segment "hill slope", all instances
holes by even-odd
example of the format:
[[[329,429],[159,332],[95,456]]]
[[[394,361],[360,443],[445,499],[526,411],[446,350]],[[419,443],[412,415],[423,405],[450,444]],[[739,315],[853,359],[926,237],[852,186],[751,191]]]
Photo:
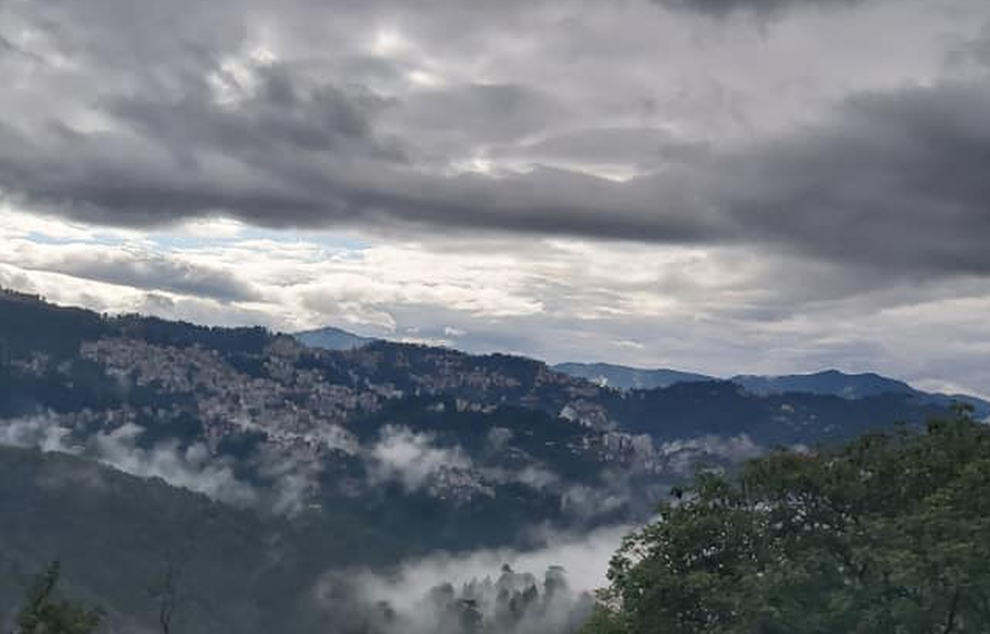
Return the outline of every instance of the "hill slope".
[[[569,362],[553,365],[554,370],[573,376],[587,379],[600,385],[624,389],[652,389],[660,387],[668,387],[676,383],[704,381],[713,381],[714,377],[700,374],[667,369],[643,369],[604,363],[580,363]]]
[[[914,424],[944,410],[947,403],[919,400],[914,394],[892,392],[852,399],[811,393],[755,394],[732,382],[698,380],[653,389],[618,391],[557,371],[536,360],[498,354],[478,356],[447,349],[376,341],[347,351],[312,348],[260,328],[212,328],[133,315],[113,317],[51,305],[36,297],[2,292],[0,302],[0,445],[18,447],[0,452],[5,478],[0,488],[0,559],[17,580],[57,553],[65,557],[70,583],[84,595],[103,598],[119,626],[144,618],[147,602],[138,590],[187,525],[181,518],[210,518],[199,540],[209,548],[195,558],[209,569],[195,575],[209,587],[197,592],[230,607],[190,612],[187,631],[319,631],[326,623],[295,603],[313,595],[320,572],[351,564],[374,567],[431,552],[533,546],[546,534],[582,534],[597,527],[645,520],[672,486],[702,463],[726,468],[777,445],[806,445],[840,441],[899,420]],[[125,580],[127,587],[115,593],[112,576]],[[11,597],[14,583],[0,588]]]

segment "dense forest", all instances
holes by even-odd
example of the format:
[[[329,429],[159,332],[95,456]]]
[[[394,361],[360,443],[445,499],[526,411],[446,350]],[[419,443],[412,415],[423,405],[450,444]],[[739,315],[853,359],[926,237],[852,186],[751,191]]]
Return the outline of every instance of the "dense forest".
[[[916,634],[983,632],[990,621],[990,503],[982,493],[990,484],[990,430],[959,407],[955,418],[931,420],[923,432],[906,428],[868,434],[841,447],[810,452],[782,450],[748,461],[733,475],[703,470],[692,485],[674,489],[654,522],[628,536],[610,563],[609,586],[599,591],[597,600],[569,591],[565,570],[551,566],[542,581],[504,566],[499,574],[456,587],[448,582],[426,589],[410,609],[367,598],[346,578],[326,579],[323,588],[333,607],[325,616],[329,630],[354,634],[574,632],[579,628],[582,634],[777,633],[892,632]],[[59,569],[57,562],[44,569],[29,588],[14,620],[17,634],[86,634],[100,631],[101,608],[61,597],[57,588]],[[173,578],[165,576],[153,596],[163,633],[168,634],[178,602]]]
[[[954,414],[921,392],[877,392],[855,397],[809,392],[754,393],[731,381],[698,381],[622,391],[554,371],[536,359],[376,341],[352,350],[322,350],[260,328],[213,328],[134,315],[112,316],[53,305],[38,297],[3,291],[0,300],[0,618],[11,628],[28,605],[50,605],[31,619],[62,619],[59,603],[91,630],[99,619],[103,633],[160,631],[164,605],[173,632],[340,632],[348,634],[572,633],[590,616],[592,632],[974,631],[986,593],[979,576],[982,501],[960,496],[979,487],[986,447],[981,412]],[[607,588],[592,596],[622,535],[652,520],[660,503],[660,520],[629,537],[613,560]],[[908,617],[922,629],[897,629]]]
[[[814,453],[782,451],[748,462],[737,477],[702,473],[693,487],[675,491],[673,499],[660,508],[660,520],[629,536],[611,563],[609,587],[600,592],[601,603],[583,634],[779,633],[802,634],[897,632],[907,634],[985,632],[990,619],[990,504],[985,493],[990,485],[990,431],[961,410],[954,419],[930,421],[924,434],[907,430],[869,434],[843,447]]]

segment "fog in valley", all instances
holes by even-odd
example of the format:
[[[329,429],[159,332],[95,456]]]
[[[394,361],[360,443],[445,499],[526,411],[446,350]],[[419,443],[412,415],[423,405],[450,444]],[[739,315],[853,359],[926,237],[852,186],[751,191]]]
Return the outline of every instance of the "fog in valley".
[[[593,609],[593,591],[605,585],[605,572],[612,554],[632,527],[617,526],[598,530],[584,536],[541,534],[547,546],[532,551],[482,550],[459,555],[439,554],[404,563],[388,573],[378,573],[367,570],[335,570],[327,572],[315,589],[313,598],[323,609],[332,624],[331,631],[391,634],[464,634],[474,632],[497,634],[565,634],[576,631]]]

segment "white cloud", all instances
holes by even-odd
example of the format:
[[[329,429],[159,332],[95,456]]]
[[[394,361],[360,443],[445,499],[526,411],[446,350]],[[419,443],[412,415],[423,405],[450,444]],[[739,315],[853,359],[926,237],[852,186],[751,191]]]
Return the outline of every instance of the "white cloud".
[[[563,626],[568,617],[581,608],[582,595],[605,585],[608,562],[632,526],[612,526],[583,535],[544,533],[542,545],[529,550],[501,549],[481,550],[457,554],[438,552],[421,559],[402,562],[388,572],[375,572],[368,570],[329,571],[315,588],[315,598],[331,611],[341,611],[341,592],[353,604],[363,604],[372,610],[380,602],[385,601],[397,613],[391,630],[398,634],[434,634],[445,631],[443,615],[438,613],[436,602],[430,600],[430,589],[448,583],[458,595],[466,585],[474,582],[476,605],[487,626],[500,634],[547,634],[568,631]],[[556,566],[561,567],[569,589],[559,604],[535,611],[531,618],[498,628],[494,592],[501,587],[521,591],[531,583],[541,588],[544,572]],[[503,566],[508,566],[516,573],[503,576]],[[486,578],[494,585],[491,592],[485,592]]]
[[[666,468],[683,475],[689,475],[697,464],[699,457],[714,456],[726,459],[732,462],[738,462],[757,457],[764,453],[766,449],[757,444],[746,434],[728,437],[712,435],[708,435],[665,442],[658,448],[658,453],[666,462]]]
[[[218,500],[237,505],[250,505],[256,500],[257,494],[250,486],[238,480],[234,475],[232,465],[225,461],[211,456],[206,446],[200,443],[195,443],[183,449],[175,442],[162,442],[149,449],[140,448],[136,443],[144,431],[142,427],[129,423],[106,433],[97,433],[91,441],[100,462],[119,470],[143,478],[160,478],[171,485],[201,493]]]
[[[10,419],[0,420],[0,445],[30,448],[37,448],[45,452],[80,454],[84,448],[73,443],[70,438],[71,430],[61,426],[55,416],[48,414]]]
[[[423,432],[414,432],[407,427],[388,425],[382,428],[379,439],[369,451],[371,477],[378,483],[393,480],[400,482],[407,491],[421,490],[438,477],[459,472],[468,472],[474,467],[470,459],[459,447],[446,447],[436,446],[433,435]]]
[[[308,504],[312,504],[319,489],[319,477],[323,470],[323,464],[310,454],[288,453],[282,450],[273,450],[266,444],[258,472],[271,483],[270,489],[267,493],[270,500],[267,505],[276,514],[294,516],[305,510]]]
[[[97,433],[88,438],[73,439],[73,430],[65,425],[57,415],[45,414],[36,416],[0,420],[0,444],[39,449],[43,451],[89,456],[109,467],[142,478],[159,478],[173,486],[204,494],[214,499],[239,506],[251,505],[257,502],[258,494],[250,485],[237,479],[229,462],[212,456],[202,443],[194,443],[183,449],[175,442],[163,442],[147,449],[138,446],[137,442],[145,429],[129,422],[110,431]]]
[[[45,295],[55,301],[111,312],[138,311],[175,319],[227,325],[259,324],[291,331],[327,325],[344,326],[362,334],[452,345],[471,351],[519,352],[551,360],[602,360],[648,367],[673,367],[719,375],[813,371],[829,366],[851,371],[875,371],[926,385],[951,384],[968,393],[990,393],[990,372],[982,363],[990,285],[977,277],[920,282],[909,277],[898,279],[778,254],[757,254],[740,247],[665,247],[555,239],[528,242],[467,239],[456,245],[435,241],[389,243],[367,234],[348,247],[276,232],[264,240],[240,237],[175,244],[165,235],[149,234],[139,247],[109,246],[81,236],[51,244],[22,237],[7,240],[12,249],[0,257],[0,284]],[[186,292],[142,288],[75,276],[63,263],[81,258],[143,271],[149,286],[175,286],[174,280],[155,283],[147,261],[162,271],[188,271]],[[213,299],[192,294],[196,284],[227,292],[250,287],[258,298],[249,300]]]

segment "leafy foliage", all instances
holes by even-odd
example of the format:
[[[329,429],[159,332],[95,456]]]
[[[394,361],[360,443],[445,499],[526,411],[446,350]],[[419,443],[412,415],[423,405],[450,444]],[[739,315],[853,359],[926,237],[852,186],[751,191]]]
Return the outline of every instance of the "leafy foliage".
[[[584,629],[585,634],[680,633],[913,633],[983,632],[990,621],[990,499],[990,431],[960,409],[954,419],[930,421],[926,434],[903,430],[868,435],[842,448],[810,454],[780,451],[748,463],[737,479],[702,473],[691,490],[661,508],[661,519],[628,538],[613,560],[598,612]]]
[[[77,602],[58,598],[55,593],[60,574],[60,563],[56,561],[49,565],[34,581],[27,593],[25,602],[16,619],[17,634],[89,634],[95,631],[100,624],[103,617],[102,610]]]

